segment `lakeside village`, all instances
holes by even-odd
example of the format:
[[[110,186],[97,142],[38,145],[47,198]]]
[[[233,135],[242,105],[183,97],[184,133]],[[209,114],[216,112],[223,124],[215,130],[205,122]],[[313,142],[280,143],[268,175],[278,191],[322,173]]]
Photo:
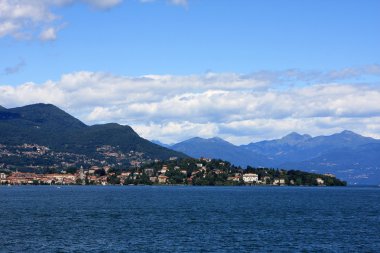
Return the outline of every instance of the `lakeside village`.
[[[205,185],[236,186],[240,185],[313,186],[345,186],[346,182],[340,180],[331,174],[317,174],[294,170],[284,170],[265,168],[254,168],[249,166],[245,169],[232,165],[228,162],[220,160],[203,158],[198,159],[173,157],[166,161],[153,160],[144,158],[143,153],[133,152],[126,154],[121,154],[115,151],[115,148],[107,146],[98,148],[97,150],[117,163],[110,163],[110,160],[98,160],[75,154],[53,153],[47,147],[25,144],[24,145],[5,149],[4,144],[0,148],[0,184],[5,185]],[[17,158],[27,162],[36,161],[45,161],[45,165],[29,165],[27,170],[22,170],[23,166],[6,165],[2,163],[4,156],[13,159]],[[47,161],[58,160],[62,162],[60,164],[46,165]],[[117,162],[120,157],[124,159],[128,158],[128,164]],[[42,159],[53,155],[55,159]],[[68,161],[72,161],[71,164],[64,160],[69,157]],[[73,162],[73,156],[77,159]]]

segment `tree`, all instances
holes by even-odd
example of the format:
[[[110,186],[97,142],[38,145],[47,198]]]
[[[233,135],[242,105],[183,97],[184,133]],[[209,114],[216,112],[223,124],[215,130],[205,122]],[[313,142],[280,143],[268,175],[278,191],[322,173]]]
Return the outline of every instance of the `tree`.
[[[77,170],[79,170],[75,167],[70,167],[66,169],[66,173],[73,174],[77,173]]]
[[[103,169],[99,169],[95,170],[94,174],[98,176],[98,177],[106,175],[106,173],[104,169],[102,168]]]
[[[110,185],[111,184],[115,185],[120,184],[120,177],[119,179],[116,175],[112,175],[108,177],[107,176],[107,181]]]
[[[181,171],[172,169],[169,169],[165,174],[165,175],[170,178],[168,180],[170,184],[180,184],[184,183],[184,180],[186,177]]]
[[[150,180],[149,176],[145,173],[142,173],[142,174],[139,180],[139,184],[144,184],[151,185],[152,183]]]

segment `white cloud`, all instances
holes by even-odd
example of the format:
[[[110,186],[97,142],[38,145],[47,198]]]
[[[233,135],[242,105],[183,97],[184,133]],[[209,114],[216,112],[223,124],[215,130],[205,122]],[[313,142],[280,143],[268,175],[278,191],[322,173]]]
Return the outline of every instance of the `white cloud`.
[[[53,12],[53,8],[62,7],[66,5],[82,2],[99,9],[107,9],[115,6],[121,3],[123,0],[32,0],[0,0],[0,38],[6,36],[11,36],[19,39],[32,38],[37,36],[38,34],[40,39],[45,40],[52,40],[56,39],[56,33],[61,24],[61,18]]]
[[[10,36],[17,39],[25,39],[38,38],[44,41],[51,40],[55,40],[57,37],[57,32],[62,25],[62,18],[54,12],[55,9],[63,7],[70,4],[83,3],[100,10],[105,9],[109,9],[121,4],[124,0],[0,0],[0,37]],[[187,0],[167,0],[172,4],[180,6],[187,6]],[[151,2],[155,0],[140,0],[140,2]]]
[[[35,1],[25,0],[0,0],[0,8],[1,18],[4,19],[14,20],[15,21],[20,20],[41,21],[45,20],[50,21],[56,18],[54,14],[50,12],[49,7],[53,5],[59,4],[55,1],[49,1],[39,0]]]
[[[210,122],[202,124],[194,122],[186,121],[182,121],[180,122],[153,123],[139,124],[135,124],[133,127],[139,135],[151,140],[158,136],[160,140],[165,143],[174,143],[183,140],[191,138],[195,136],[210,137],[218,135],[218,125]]]
[[[89,124],[112,122],[130,125],[147,139],[157,139],[167,142],[174,142],[195,136],[208,137],[219,136],[238,143],[245,143],[255,140],[280,137],[293,131],[315,135],[331,133],[347,129],[370,136],[379,137],[380,113],[380,86],[343,83],[329,83],[298,87],[277,86],[271,82],[271,78],[265,80],[262,75],[217,74],[209,73],[202,75],[176,76],[164,75],[151,75],[136,77],[126,77],[96,72],[76,72],[64,75],[57,81],[48,81],[41,84],[27,83],[16,86],[0,86],[0,104],[7,107],[42,102],[55,104]]]
[[[2,37],[8,34],[10,34],[16,32],[19,28],[20,27],[19,25],[14,23],[15,22],[7,21],[3,21],[5,22],[0,22],[0,37]]]
[[[186,6],[187,6],[188,2],[187,0],[169,0],[170,3],[175,5]]]
[[[56,28],[52,27],[50,27],[46,29],[41,32],[40,37],[41,40],[45,40],[46,41],[51,40],[55,40],[57,37],[56,32]]]
[[[123,1],[121,0],[85,0],[83,1],[89,4],[98,8],[104,9],[111,8],[121,3]]]
[[[188,4],[188,0],[167,0],[168,3],[179,6],[184,6],[185,8]],[[157,0],[138,0],[142,3],[149,3],[154,2]]]

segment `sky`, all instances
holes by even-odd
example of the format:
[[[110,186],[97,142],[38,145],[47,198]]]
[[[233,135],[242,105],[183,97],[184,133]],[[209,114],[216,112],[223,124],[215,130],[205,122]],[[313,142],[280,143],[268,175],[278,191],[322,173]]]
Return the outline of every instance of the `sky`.
[[[207,138],[218,136],[236,144],[279,138],[291,132],[315,135],[328,135],[348,129],[364,135],[380,139],[380,0],[257,0],[253,1],[243,0],[0,0],[0,105],[9,108],[35,103],[53,103],[89,125],[111,122],[129,125],[144,138],[174,143],[196,136]]]

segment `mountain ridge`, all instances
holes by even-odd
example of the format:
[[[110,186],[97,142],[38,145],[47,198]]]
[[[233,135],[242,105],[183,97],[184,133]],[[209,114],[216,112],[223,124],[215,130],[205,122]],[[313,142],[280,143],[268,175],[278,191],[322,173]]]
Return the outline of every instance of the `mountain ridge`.
[[[259,155],[255,154],[248,150],[244,151],[237,146],[218,137],[206,139],[198,137],[195,137],[188,140],[170,146],[172,149],[177,151],[182,152],[192,157],[202,157],[219,159],[223,159],[228,161],[238,166],[244,166],[255,163],[263,164],[268,162],[266,158]]]
[[[57,152],[72,152],[93,157],[100,156],[97,152],[99,147],[110,146],[116,148],[121,152],[142,152],[150,159],[168,159],[172,157],[200,157],[221,159],[226,160],[238,166],[271,167],[275,168],[304,170],[312,172],[327,172],[335,174],[350,183],[371,183],[380,184],[380,140],[363,136],[348,130],[326,136],[314,136],[293,132],[279,139],[268,140],[237,146],[219,137],[215,137],[207,139],[196,137],[162,148],[162,142],[158,145],[140,137],[131,127],[112,123],[89,126],[52,104],[35,104],[26,106],[7,109],[0,105],[0,144],[12,145],[35,144],[46,146]]]
[[[128,152],[132,150],[146,153],[149,157],[153,157],[161,159],[167,159],[174,156],[183,157],[187,157],[186,155],[160,146],[140,137],[130,126],[123,126],[116,123],[102,124],[89,126],[57,107],[51,104],[44,104],[41,103],[8,109],[3,109],[0,113],[0,143],[5,144],[18,145],[26,143],[34,143],[50,147],[57,151],[71,151],[89,155],[95,155],[97,146],[108,145],[119,146],[122,151]]]
[[[352,183],[367,184],[380,184],[380,158],[380,140],[369,137],[365,137],[349,130],[345,130],[331,135],[311,137],[309,134],[301,134],[293,132],[279,139],[261,141],[238,146],[228,143],[231,145],[223,145],[222,148],[214,149],[214,143],[215,137],[206,139],[195,137],[170,146],[175,150],[183,152],[191,156],[223,159],[240,166],[273,167],[288,169],[300,169],[315,172],[333,173]],[[230,153],[234,153],[233,157]]]

